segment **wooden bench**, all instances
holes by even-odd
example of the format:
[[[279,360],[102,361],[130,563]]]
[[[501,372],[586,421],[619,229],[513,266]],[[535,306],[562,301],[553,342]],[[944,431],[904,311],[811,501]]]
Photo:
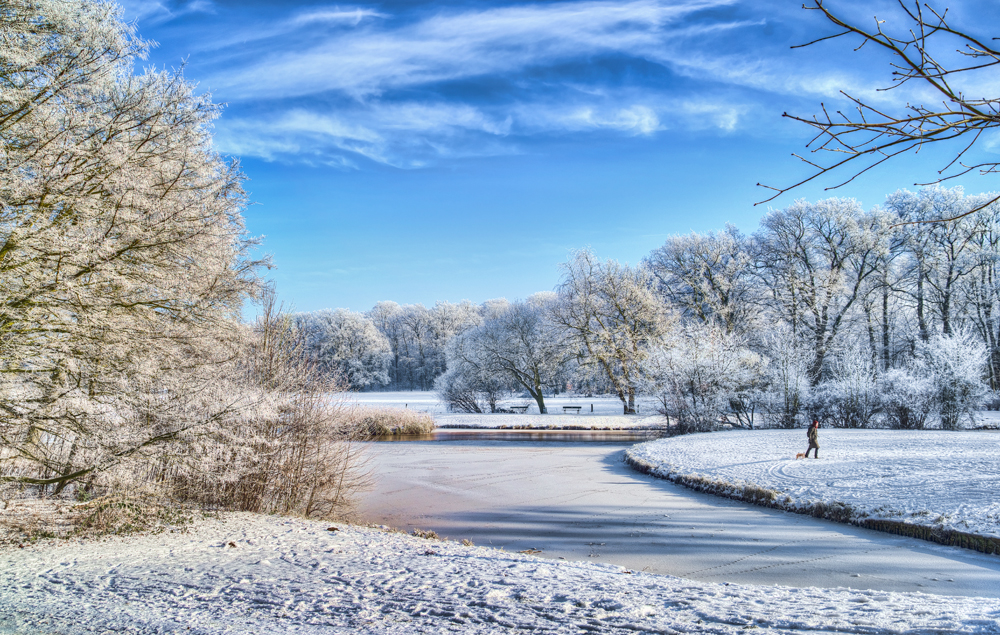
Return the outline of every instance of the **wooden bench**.
[[[572,410],[578,415],[582,408],[582,406],[563,406],[563,409],[564,413],[569,411]]]
[[[530,406],[526,405],[522,406],[509,406],[509,410],[516,413],[524,414]]]

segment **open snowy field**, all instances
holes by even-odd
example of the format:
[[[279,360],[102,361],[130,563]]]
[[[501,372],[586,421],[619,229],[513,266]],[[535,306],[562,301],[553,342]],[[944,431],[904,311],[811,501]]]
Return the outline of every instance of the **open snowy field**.
[[[998,633],[1000,600],[839,589],[764,587],[702,583],[631,571],[615,565],[544,560],[528,555],[342,525],[330,532],[326,523],[244,514],[201,520],[192,531],[86,543],[51,543],[0,552],[0,634],[69,635],[88,633],[306,633],[502,633],[514,630],[553,633],[603,633],[668,632],[734,634],[761,628],[776,633]]]
[[[654,402],[640,401],[637,406],[638,415],[623,416],[622,402],[615,397],[601,396],[592,397],[564,395],[545,398],[548,414],[540,415],[534,400],[519,398],[505,400],[501,405],[506,408],[513,406],[528,406],[524,414],[492,413],[477,414],[449,413],[434,391],[398,391],[394,392],[366,392],[344,393],[344,398],[351,402],[369,406],[407,408],[430,413],[438,427],[503,428],[525,427],[536,428],[564,428],[617,429],[637,427],[657,427],[663,425],[664,419],[655,412]],[[562,410],[564,406],[580,406],[579,412]]]
[[[807,449],[805,429],[787,430],[736,431],[693,435],[651,441],[627,450],[630,459],[676,481],[705,478],[738,486],[748,483],[779,492],[779,500],[784,508],[807,507],[816,502],[847,504],[853,508],[856,518],[881,519],[1000,538],[1000,499],[996,496],[1000,482],[1000,433],[993,431],[904,431],[820,429],[820,459],[794,460],[794,455]]]

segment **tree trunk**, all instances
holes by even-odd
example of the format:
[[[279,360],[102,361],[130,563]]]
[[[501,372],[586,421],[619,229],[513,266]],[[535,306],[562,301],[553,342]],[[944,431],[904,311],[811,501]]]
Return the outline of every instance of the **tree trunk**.
[[[918,262],[917,283],[917,304],[916,309],[920,339],[926,343],[929,339],[929,335],[925,317],[924,302],[924,276],[922,264]]]
[[[539,409],[540,414],[547,414],[547,410],[545,405],[539,373],[537,369],[534,370],[534,392],[533,396]]]
[[[883,370],[888,370],[890,366],[890,335],[888,311],[889,293],[888,285],[883,285],[882,298],[882,322],[881,326],[882,334],[882,366]]]

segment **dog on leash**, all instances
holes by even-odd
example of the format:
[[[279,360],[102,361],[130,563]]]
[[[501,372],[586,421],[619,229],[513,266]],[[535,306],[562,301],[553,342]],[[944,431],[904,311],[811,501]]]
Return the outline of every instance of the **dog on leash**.
[[[805,454],[800,452],[796,454],[795,459],[803,459],[805,458]]]

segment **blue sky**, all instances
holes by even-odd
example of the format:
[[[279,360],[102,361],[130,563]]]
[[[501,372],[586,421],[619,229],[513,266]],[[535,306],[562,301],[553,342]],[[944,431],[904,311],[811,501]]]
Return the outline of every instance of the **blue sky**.
[[[340,306],[364,311],[381,299],[403,303],[518,298],[553,287],[570,250],[591,246],[599,256],[635,263],[672,234],[721,229],[727,221],[751,233],[767,206],[753,206],[769,194],[754,184],[788,185],[809,173],[794,157],[811,137],[806,126],[781,118],[782,111],[812,116],[821,104],[843,106],[840,89],[884,105],[931,98],[917,87],[878,93],[888,82],[888,58],[875,51],[852,52],[847,43],[832,42],[793,51],[789,47],[833,31],[815,12],[802,11],[800,0],[561,1],[557,2],[420,1],[336,4],[272,0],[259,2],[131,0],[123,2],[125,18],[136,21],[142,37],[159,42],[145,64],[174,68],[186,59],[184,75],[227,105],[214,137],[219,151],[240,158],[254,204],[245,212],[250,233],[261,236],[277,267],[271,274],[282,298],[300,311]],[[942,155],[932,151],[896,162],[830,194],[822,190],[838,181],[831,177],[770,202],[780,208],[801,197],[853,196],[870,208],[895,189],[931,179]],[[892,3],[829,1],[859,20],[893,15]],[[954,8],[982,25],[998,17],[995,6],[971,1]],[[960,180],[971,193],[1000,188],[986,177]]]

